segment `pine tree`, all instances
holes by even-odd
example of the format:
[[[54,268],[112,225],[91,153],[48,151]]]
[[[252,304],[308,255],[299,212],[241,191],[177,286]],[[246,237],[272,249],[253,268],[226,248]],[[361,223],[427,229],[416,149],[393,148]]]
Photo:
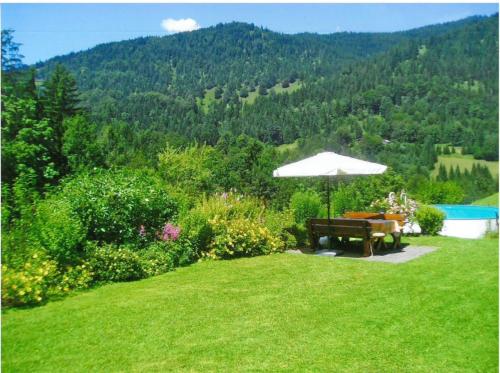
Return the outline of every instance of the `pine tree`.
[[[14,30],[10,29],[1,31],[1,68],[3,72],[9,72],[13,70],[17,69],[23,66],[22,59],[24,56],[19,53],[19,48],[21,44],[13,41],[13,36]]]
[[[445,164],[440,163],[439,170],[437,178],[438,181],[442,181],[443,182],[448,181],[448,174],[445,166],[443,165]]]
[[[47,118],[53,130],[53,134],[54,140],[51,151],[57,167],[64,175],[67,171],[67,160],[63,153],[62,147],[63,145],[63,138],[65,130],[64,125],[64,119],[75,115],[80,112],[78,105],[79,102],[76,81],[68,71],[60,64],[56,66],[53,73],[43,86],[43,93],[42,100],[44,111],[44,117]]]

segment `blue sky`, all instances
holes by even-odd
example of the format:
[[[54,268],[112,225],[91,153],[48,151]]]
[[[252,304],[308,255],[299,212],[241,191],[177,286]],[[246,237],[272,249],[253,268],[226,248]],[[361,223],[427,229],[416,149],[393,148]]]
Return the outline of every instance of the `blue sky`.
[[[101,43],[152,35],[167,35],[171,33],[161,26],[164,19],[168,29],[176,29],[176,19],[191,19],[181,22],[181,26],[186,24],[195,27],[208,27],[221,22],[240,21],[247,22],[266,27],[274,31],[289,33],[307,32],[330,33],[341,31],[368,32],[391,32],[460,19],[473,15],[488,15],[498,12],[498,4],[478,4],[473,4],[1,4],[2,28],[11,28],[15,30],[15,41],[22,43],[21,52],[25,57],[24,62],[29,64],[47,59],[54,56],[90,48]]]

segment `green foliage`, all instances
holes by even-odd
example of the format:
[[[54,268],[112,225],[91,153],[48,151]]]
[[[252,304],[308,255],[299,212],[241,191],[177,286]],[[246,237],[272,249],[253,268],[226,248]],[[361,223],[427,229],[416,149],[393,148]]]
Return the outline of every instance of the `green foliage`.
[[[273,236],[267,228],[256,222],[246,219],[220,220],[216,218],[210,221],[214,232],[214,236],[213,240],[207,248],[207,251],[202,252],[202,257],[213,259],[227,259],[237,257],[263,255],[281,251],[284,249],[284,243],[278,238]]]
[[[93,173],[84,173],[66,183],[61,190],[54,198],[59,199],[65,199],[71,206],[73,212],[77,214],[87,233],[87,239],[110,243],[138,242],[139,238],[139,227],[144,226],[147,237],[151,240],[167,221],[171,221],[177,215],[177,203],[169,195],[161,180],[144,172],[135,172],[127,170],[120,171],[97,171]]]
[[[57,275],[57,266],[55,262],[44,257],[38,253],[34,253],[29,260],[24,263],[21,267],[14,268],[2,263],[2,307],[32,305],[39,304],[46,301],[51,287]]]
[[[445,214],[440,210],[431,206],[421,206],[416,213],[416,219],[421,228],[423,233],[429,235],[437,235],[441,231],[445,217]]]
[[[95,124],[91,123],[88,119],[81,115],[69,118],[64,121],[64,130],[62,151],[63,155],[67,158],[70,169],[75,172],[85,169],[90,169],[94,167],[103,165],[104,161],[100,146],[97,142],[97,132]]]
[[[269,208],[265,210],[264,219],[264,225],[274,237],[279,237],[283,241],[286,248],[293,248],[297,247],[297,240],[293,234],[291,234],[290,230],[295,224],[295,220],[293,211],[291,209],[287,209],[283,211],[277,211]]]
[[[421,185],[415,197],[420,201],[427,204],[437,204],[441,203],[448,204],[457,204],[463,202],[465,194],[461,186],[452,181],[442,182],[427,181]]]
[[[22,66],[22,58],[25,57],[21,55],[19,51],[19,47],[21,44],[14,42],[13,37],[14,30],[10,29],[6,29],[1,31],[1,69],[3,73],[8,72],[16,69]]]
[[[136,252],[124,247],[118,247],[112,244],[108,244],[101,247],[89,243],[87,250],[87,259],[96,281],[106,282],[111,281],[116,282],[137,280],[143,278],[147,275],[144,270],[142,265],[140,256]]]
[[[141,262],[141,266],[143,270],[148,277],[157,275],[171,271],[174,267],[174,260],[173,255],[169,252],[167,247],[168,243],[163,241],[155,241],[145,248],[138,252]]]
[[[56,287],[55,288],[60,292],[58,293],[64,294],[72,290],[86,289],[91,286],[94,281],[94,274],[88,263],[84,262],[85,263],[74,266],[70,266],[66,267],[63,273],[59,275]]]
[[[193,146],[183,149],[176,149],[168,146],[163,152],[159,154],[159,162],[158,169],[163,178],[169,183],[173,184],[182,189],[191,196],[195,196],[201,193],[212,193],[216,184],[216,176],[213,170],[217,160],[217,155],[213,148],[206,146]]]
[[[171,240],[166,242],[166,248],[174,266],[176,267],[189,265],[199,259],[199,248],[190,240],[182,235],[175,241]]]
[[[403,190],[404,182],[400,174],[388,169],[384,174],[375,176],[355,177],[346,182],[339,181],[332,194],[332,207],[334,211],[333,215],[337,216],[342,214],[347,211],[367,211],[371,210],[371,203],[375,200],[387,197],[393,190]]]
[[[314,218],[319,217],[320,209],[321,211],[322,201],[320,196],[317,192],[310,190],[302,192],[300,191],[295,192],[292,196],[290,202],[290,209],[293,211],[294,215],[295,222],[299,224],[305,224],[309,218]]]
[[[82,250],[86,235],[85,228],[81,221],[69,202],[65,199],[57,198],[50,198],[43,201],[37,205],[36,217],[34,226],[32,230],[34,238],[47,252],[51,257],[61,263],[76,262],[82,255]]]

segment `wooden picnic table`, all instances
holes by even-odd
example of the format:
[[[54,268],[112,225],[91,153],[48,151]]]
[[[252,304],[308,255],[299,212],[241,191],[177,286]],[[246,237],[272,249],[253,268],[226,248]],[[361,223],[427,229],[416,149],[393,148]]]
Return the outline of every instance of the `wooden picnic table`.
[[[373,219],[367,219],[370,225],[372,230],[372,234],[375,233],[383,233],[387,235],[391,235],[393,238],[393,249],[399,249],[401,244],[401,231],[400,224],[395,220]]]
[[[378,237],[374,239],[374,234],[379,233],[386,235],[392,235],[393,239],[393,248],[400,248],[400,226],[397,220],[373,219],[360,219],[336,218],[331,220],[323,219],[310,219],[308,225],[308,231],[312,250],[314,249],[320,236],[325,235],[331,237],[341,238],[344,243],[348,242],[350,238],[363,238],[363,255],[368,256],[371,254],[373,241],[376,239],[384,239]]]

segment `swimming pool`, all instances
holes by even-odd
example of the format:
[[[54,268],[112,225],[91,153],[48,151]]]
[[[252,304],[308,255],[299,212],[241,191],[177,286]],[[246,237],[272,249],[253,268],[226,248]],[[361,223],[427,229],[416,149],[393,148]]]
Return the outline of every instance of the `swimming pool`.
[[[446,215],[446,219],[450,219],[454,220],[459,219],[465,219],[469,220],[478,219],[495,219],[498,217],[499,209],[496,207],[483,206],[463,205],[459,205],[439,204],[434,206],[443,211]]]
[[[446,216],[443,227],[440,233],[441,235],[465,238],[479,238],[489,231],[498,231],[498,218],[499,210],[497,207],[462,205],[453,205],[439,204],[434,206],[442,211],[446,214]]]

